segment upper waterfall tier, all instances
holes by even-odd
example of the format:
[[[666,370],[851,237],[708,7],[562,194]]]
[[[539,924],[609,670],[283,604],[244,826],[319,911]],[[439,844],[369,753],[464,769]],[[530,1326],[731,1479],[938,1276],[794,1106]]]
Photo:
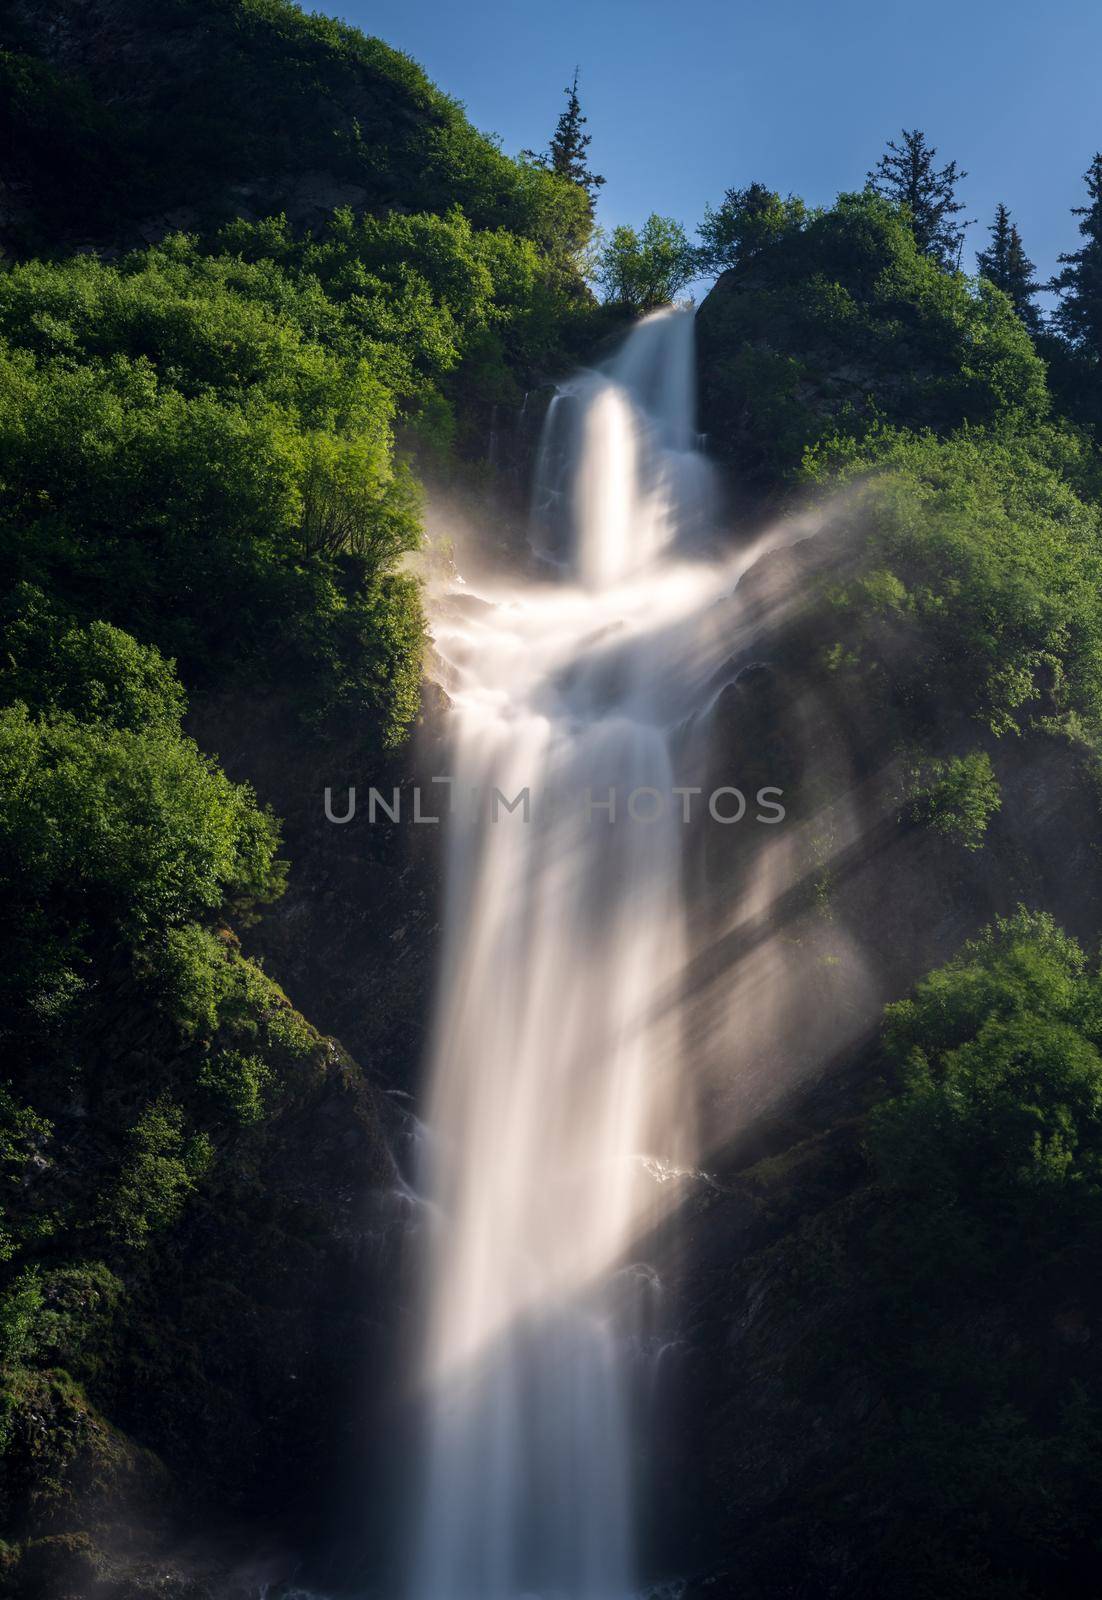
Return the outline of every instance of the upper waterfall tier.
[[[614,356],[596,370],[581,373],[560,389],[551,405],[537,467],[533,506],[533,543],[538,552],[575,576],[589,589],[604,590],[651,568],[673,545],[689,546],[706,525],[712,502],[710,468],[696,446],[693,312],[687,308],[666,308],[640,321]]]

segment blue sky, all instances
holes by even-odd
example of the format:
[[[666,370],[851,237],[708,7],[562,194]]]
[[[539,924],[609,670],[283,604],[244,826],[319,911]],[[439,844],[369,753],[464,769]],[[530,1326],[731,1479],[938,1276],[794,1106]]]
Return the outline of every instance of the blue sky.
[[[561,107],[563,87],[579,62],[583,108],[589,117],[592,163],[607,179],[598,210],[603,226],[639,222],[652,210],[675,216],[693,230],[707,201],[718,202],[725,188],[755,179],[821,204],[841,189],[859,187],[888,139],[903,126],[922,126],[944,160],[954,158],[969,172],[960,194],[980,224],[969,231],[964,264],[970,271],[998,199],[1010,206],[1041,277],[1054,271],[1058,251],[1076,246],[1070,207],[1082,201],[1082,174],[1102,139],[1102,7],[1097,0],[1052,0],[1045,6],[1010,0],[791,0],[701,0],[683,8],[646,0],[360,0],[320,4],[415,57],[442,88],[464,102],[475,125],[501,136],[506,151],[545,146]]]

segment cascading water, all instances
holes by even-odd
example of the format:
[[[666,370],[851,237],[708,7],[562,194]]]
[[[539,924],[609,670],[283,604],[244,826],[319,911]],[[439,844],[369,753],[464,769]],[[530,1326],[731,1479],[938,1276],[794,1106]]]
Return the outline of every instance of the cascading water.
[[[424,1470],[410,1586],[414,1600],[624,1600],[635,1591],[638,1393],[627,1354],[652,1274],[624,1270],[693,1147],[692,1117],[680,1070],[678,989],[685,958],[681,872],[682,816],[670,744],[711,670],[699,621],[731,577],[683,552],[708,515],[708,469],[694,442],[692,313],[676,310],[643,320],[604,370],[583,374],[559,396],[546,427],[537,492],[537,538],[563,579],[453,596],[440,607],[434,636],[452,672],[455,748],[447,878],[447,917],[420,1188],[432,1219],[426,1235],[424,1333],[418,1360],[424,1415]]]

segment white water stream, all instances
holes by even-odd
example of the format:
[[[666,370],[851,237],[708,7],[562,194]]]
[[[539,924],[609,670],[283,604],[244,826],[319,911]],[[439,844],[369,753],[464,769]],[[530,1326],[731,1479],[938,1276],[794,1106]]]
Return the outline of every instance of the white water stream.
[[[545,433],[537,492],[546,553],[563,571],[555,581],[460,590],[438,608],[436,647],[451,669],[455,749],[447,874],[447,916],[420,1184],[432,1220],[425,1238],[423,1343],[416,1356],[425,1418],[424,1469],[409,1591],[414,1600],[625,1600],[636,1591],[637,1473],[641,1386],[629,1358],[653,1276],[631,1263],[695,1146],[692,1106],[682,1071],[678,988],[685,958],[682,797],[675,796],[671,737],[697,706],[717,663],[708,617],[738,575],[693,556],[692,543],[709,517],[709,470],[695,443],[692,313],[678,310],[644,319],[601,371],[581,375],[555,400]],[[512,801],[527,788],[531,808],[489,814],[492,790]]]

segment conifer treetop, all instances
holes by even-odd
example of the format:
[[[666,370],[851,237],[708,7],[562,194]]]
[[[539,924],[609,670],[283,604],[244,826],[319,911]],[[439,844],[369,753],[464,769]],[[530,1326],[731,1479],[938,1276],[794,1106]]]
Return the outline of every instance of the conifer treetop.
[[[868,187],[886,198],[906,207],[918,249],[947,269],[959,267],[965,231],[972,221],[958,222],[953,219],[965,208],[956,198],[956,185],[968,176],[953,160],[940,169],[934,165],[937,149],[927,144],[924,131],[902,129],[900,144],[891,140],[878,164],[867,176]]]
[[[580,71],[576,65],[571,84],[564,89],[568,101],[559,118],[547,152],[538,153],[528,150],[521,152],[524,157],[547,170],[553,171],[584,190],[592,210],[595,204],[597,190],[606,182],[604,177],[591,171],[587,164],[587,153],[592,136],[584,131],[587,119],[581,111],[578,89]]]
[[[1008,295],[1018,315],[1032,333],[1040,332],[1041,317],[1033,302],[1033,297],[1041,286],[1034,279],[1036,268],[1025,252],[1020,233],[1004,203],[998,203],[995,218],[989,229],[991,240],[988,249],[976,253],[977,270],[980,275]]]
[[[1056,327],[1070,342],[1098,360],[1102,360],[1102,151],[1095,154],[1084,177],[1088,193],[1088,204],[1073,208],[1073,214],[1080,218],[1079,231],[1084,242],[1079,250],[1061,255],[1057,258],[1062,268],[1048,287],[1060,294],[1061,302],[1053,318]]]

